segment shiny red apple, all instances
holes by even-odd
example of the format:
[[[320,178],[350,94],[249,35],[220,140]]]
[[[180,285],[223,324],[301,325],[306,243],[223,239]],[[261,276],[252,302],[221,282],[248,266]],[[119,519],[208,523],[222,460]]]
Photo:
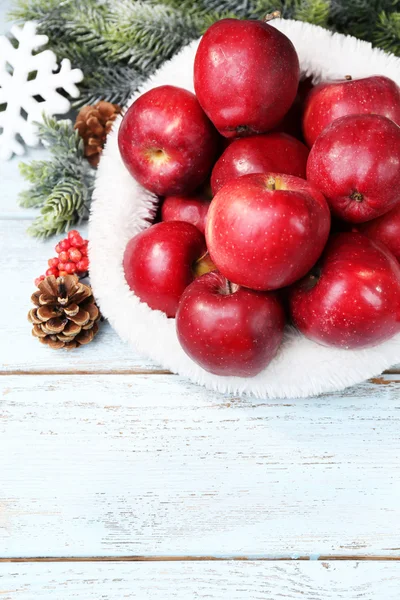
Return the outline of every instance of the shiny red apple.
[[[359,225],[357,229],[373,240],[383,243],[393,254],[400,262],[400,203],[396,207],[384,215],[366,223]]]
[[[315,87],[308,95],[305,103],[303,117],[303,131],[306,142],[311,147],[321,132],[336,119],[344,116],[358,114],[376,114],[384,116],[392,120],[400,126],[400,88],[393,80],[384,76],[372,76],[354,80],[350,77],[344,80],[323,82]]]
[[[293,322],[305,336],[317,342],[342,348],[362,348],[379,344],[400,332],[400,265],[386,247],[359,233],[339,233],[331,239],[317,268],[301,281],[294,285],[290,293],[290,308]]]
[[[295,98],[299,81],[299,61],[293,44],[284,34],[265,22],[254,20],[223,19],[213,24],[206,32],[201,40],[196,54],[194,68],[194,84],[197,97],[204,110],[221,134],[226,137],[241,137],[253,134],[263,133],[274,127],[283,117],[289,109]]]
[[[271,172],[283,173],[305,178],[307,160],[309,152],[306,146],[291,136],[284,133],[273,133],[265,135],[252,136],[235,140],[227,147],[213,168],[211,179],[212,190],[214,195],[230,180],[246,174]]]
[[[210,203],[210,199],[202,194],[191,196],[170,196],[165,199],[161,208],[161,217],[162,221],[183,221],[191,223],[195,226],[204,234],[205,228],[205,223]]]
[[[164,312],[170,317],[174,317],[177,309],[179,300],[186,287],[192,282],[195,277],[196,262],[206,253],[205,238],[193,224],[182,222],[166,222],[156,224],[138,234],[129,241],[126,247],[123,260],[123,266],[126,280],[129,287],[142,301],[148,304],[150,308]]]
[[[322,192],[327,199],[333,213],[341,219],[354,223],[359,223],[371,220],[387,212],[400,202],[400,127],[385,117],[377,115],[353,115],[337,119],[320,134],[310,152],[307,165],[307,179]]]
[[[256,290],[271,290],[287,286],[305,275],[318,259],[328,238],[330,225],[330,214],[328,206],[322,194],[313,186],[302,179],[288,175],[270,173],[268,174],[251,174],[231,180],[219,191],[212,201],[208,215],[206,227],[207,246],[213,261],[222,274],[235,283]]]
[[[182,88],[166,85],[154,88],[141,96],[130,106],[121,123],[118,134],[118,143],[121,156],[129,172],[143,187],[160,196],[190,193],[203,183],[210,171],[218,152],[218,136],[213,126],[201,108],[194,94]]]
[[[218,271],[201,276],[187,287],[181,298],[176,318],[176,325],[178,338],[185,352],[197,363],[206,370],[218,375],[248,377],[254,376],[266,367],[274,356],[282,340],[285,319],[283,310],[274,293],[255,292],[230,283]]]

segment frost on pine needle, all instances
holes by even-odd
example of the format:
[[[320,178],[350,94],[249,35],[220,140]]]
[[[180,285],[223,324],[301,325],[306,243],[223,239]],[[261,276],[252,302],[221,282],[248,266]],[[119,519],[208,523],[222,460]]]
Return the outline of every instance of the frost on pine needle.
[[[81,69],[71,69],[71,62],[65,58],[58,69],[56,54],[50,50],[38,50],[48,42],[47,35],[38,35],[36,22],[26,22],[22,28],[14,25],[10,30],[15,43],[5,36],[0,36],[0,159],[7,160],[14,154],[20,155],[24,154],[24,143],[28,146],[35,146],[40,142],[36,122],[42,122],[42,115],[64,114],[69,111],[71,104],[62,90],[75,99],[80,95],[76,84],[84,78]]]
[[[51,156],[49,160],[33,161],[29,163],[20,163],[20,173],[32,185],[21,193],[19,197],[19,204],[24,207],[36,207],[41,208],[40,214],[27,231],[33,236],[43,238],[66,231],[75,223],[87,218],[94,185],[94,179],[95,171],[84,158],[84,149],[83,142],[70,120],[57,120],[44,116],[43,123],[38,124],[38,133],[44,145],[49,148]]]

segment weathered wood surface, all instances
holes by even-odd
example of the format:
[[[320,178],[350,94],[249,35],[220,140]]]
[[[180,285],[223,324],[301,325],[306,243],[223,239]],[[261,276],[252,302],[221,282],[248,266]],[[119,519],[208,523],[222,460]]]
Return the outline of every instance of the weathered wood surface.
[[[62,600],[76,598],[87,600],[116,600],[121,598],[147,600],[189,600],[193,598],[206,598],[212,600],[296,600],[300,598],[304,600],[398,600],[400,585],[400,564],[391,562],[379,563],[351,562],[287,562],[271,563],[251,561],[228,561],[224,562],[176,562],[134,563],[34,564],[0,564],[0,597],[4,600]]]
[[[380,384],[363,384],[340,394],[305,400],[273,401],[242,400],[213,394],[171,375],[93,375],[85,376],[1,376],[0,431],[1,480],[0,501],[0,553],[3,557],[136,555],[141,556],[267,556],[271,557],[400,555],[400,376],[393,375],[382,379]]]
[[[18,208],[16,194],[26,185],[18,175],[18,159],[0,165],[0,266],[3,284],[0,309],[0,598],[11,600],[148,598],[152,600],[203,598],[223,600],[301,598],[308,600],[398,600],[400,585],[400,438],[399,434],[400,378],[397,374],[381,377],[340,394],[305,400],[267,401],[242,400],[205,391],[175,376],[159,373],[160,367],[138,355],[119,340],[107,324],[95,342],[77,354],[50,352],[30,336],[26,315],[35,277],[46,270],[46,260],[53,255],[55,239],[43,243],[28,237],[25,230],[38,211]],[[3,19],[11,0],[0,1],[0,32],[7,30]],[[251,560],[198,561],[194,558],[247,558]],[[47,150],[30,151],[25,159],[45,157]],[[3,562],[25,556],[29,562]],[[53,562],[37,563],[37,557],[48,557]]]

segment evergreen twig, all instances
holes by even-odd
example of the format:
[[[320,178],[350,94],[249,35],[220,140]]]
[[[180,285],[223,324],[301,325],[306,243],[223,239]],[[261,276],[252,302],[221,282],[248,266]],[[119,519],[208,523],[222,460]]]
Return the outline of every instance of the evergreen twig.
[[[29,163],[20,163],[20,173],[31,185],[29,189],[22,192],[19,197],[19,204],[24,207],[36,207],[41,208],[41,214],[27,231],[37,237],[47,237],[55,233],[60,233],[69,229],[71,225],[82,219],[87,214],[94,184],[94,171],[84,157],[83,142],[70,120],[59,121],[45,116],[43,123],[38,125],[40,137],[44,144],[49,147],[51,155],[50,159],[46,161],[33,161]]]
[[[379,20],[375,31],[373,37],[375,44],[388,52],[398,53],[399,42],[400,38],[400,12],[394,12],[390,14],[383,12],[379,15]]]

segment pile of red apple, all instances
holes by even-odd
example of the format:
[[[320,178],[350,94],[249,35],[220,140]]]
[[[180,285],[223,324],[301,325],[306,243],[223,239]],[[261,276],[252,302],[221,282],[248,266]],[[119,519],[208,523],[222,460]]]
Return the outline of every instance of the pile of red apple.
[[[155,88],[140,96],[127,111],[119,129],[119,150],[130,175],[160,199],[159,221],[129,241],[122,261],[127,283],[140,300],[176,319],[177,336],[185,352],[203,368],[218,375],[253,376],[265,368],[278,350],[286,321],[292,323],[305,336],[321,344],[344,348],[363,348],[384,342],[400,331],[400,88],[390,79],[380,75],[323,82],[313,86],[309,78],[301,81],[298,57],[290,39],[266,22],[225,19],[211,26],[201,40],[194,62],[194,86],[196,94],[170,85]]]

